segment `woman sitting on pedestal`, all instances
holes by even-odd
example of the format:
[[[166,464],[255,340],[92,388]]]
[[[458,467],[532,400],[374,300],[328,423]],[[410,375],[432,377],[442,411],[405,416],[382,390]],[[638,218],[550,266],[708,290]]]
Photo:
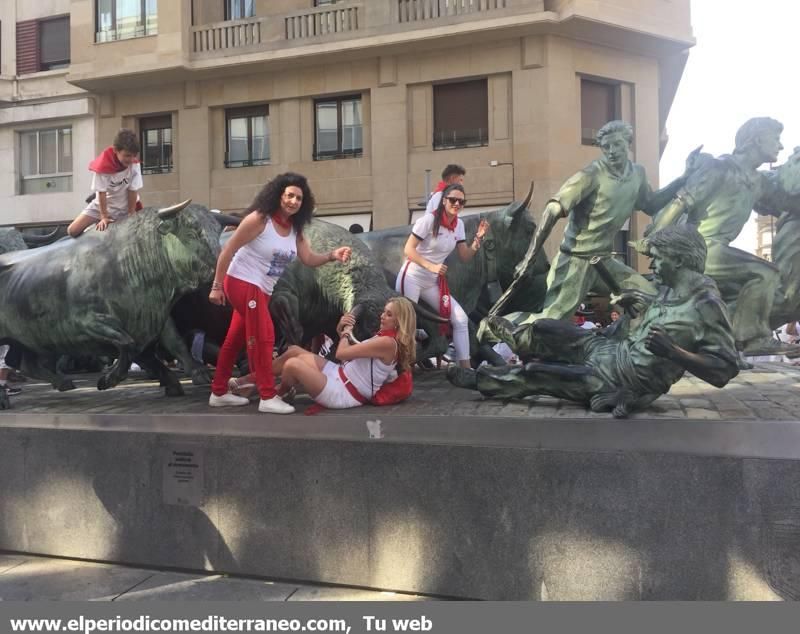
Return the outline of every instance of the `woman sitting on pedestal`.
[[[406,298],[396,297],[388,301],[380,318],[380,330],[374,337],[359,343],[351,336],[356,318],[350,313],[343,314],[337,326],[337,332],[340,338],[334,355],[340,363],[332,362],[297,346],[292,346],[272,364],[274,372],[282,378],[277,394],[284,396],[298,386],[302,386],[318,405],[332,409],[345,409],[359,406],[371,401],[381,387],[394,379],[397,373],[408,372],[415,361],[415,348],[416,316],[413,305]]]

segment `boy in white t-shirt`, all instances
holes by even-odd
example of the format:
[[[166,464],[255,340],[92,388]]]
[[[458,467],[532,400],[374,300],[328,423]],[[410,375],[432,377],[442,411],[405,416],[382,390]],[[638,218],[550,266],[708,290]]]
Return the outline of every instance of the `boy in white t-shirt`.
[[[442,180],[437,185],[436,189],[431,194],[426,207],[426,213],[434,213],[438,207],[441,201],[444,189],[451,185],[457,184],[463,186],[466,170],[463,166],[455,164],[449,164],[444,169],[441,175]]]
[[[142,209],[137,192],[144,187],[138,157],[140,148],[136,133],[128,129],[120,129],[115,136],[112,146],[108,147],[90,163],[89,168],[93,173],[92,188],[96,195],[88,205],[68,227],[68,234],[74,238],[79,237],[90,225],[95,224],[97,230],[104,231],[110,224]]]

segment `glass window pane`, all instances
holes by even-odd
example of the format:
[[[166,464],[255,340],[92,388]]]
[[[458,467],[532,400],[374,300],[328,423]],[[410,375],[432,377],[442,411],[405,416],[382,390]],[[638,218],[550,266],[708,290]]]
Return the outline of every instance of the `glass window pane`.
[[[171,169],[172,165],[172,148],[171,129],[164,129],[162,132],[162,164],[166,169]]]
[[[362,124],[361,99],[356,100],[342,101],[342,151],[353,151],[362,149]]]
[[[338,110],[336,102],[324,102],[316,104],[317,142],[317,153],[334,153],[339,151],[338,144]]]
[[[62,67],[66,67],[70,58],[69,17],[40,21],[40,56],[43,69],[52,69]]]
[[[253,134],[253,161],[264,160],[269,160],[269,134],[266,116],[251,118]]]
[[[72,171],[72,136],[70,127],[65,129],[59,130],[60,146],[59,172],[66,173]]]
[[[235,119],[230,119],[228,123],[228,160],[230,163],[248,161],[248,145],[247,118],[237,118]]]
[[[151,169],[158,168],[161,163],[161,151],[159,139],[159,130],[145,130],[143,165],[144,169]]]
[[[21,145],[20,168],[23,176],[29,176],[38,174],[38,136],[36,132],[27,132],[20,135],[21,139]]]
[[[141,13],[141,0],[116,0],[116,20],[117,37],[132,37],[142,32],[140,28],[144,25]]]
[[[39,174],[53,174],[58,172],[58,130],[48,130],[39,132],[39,139],[40,155],[39,160],[40,170]]]
[[[145,22],[146,28],[145,30],[146,34],[157,34],[157,0],[146,0],[145,11],[146,11]]]
[[[255,4],[254,0],[244,0],[244,17],[255,17]]]
[[[115,0],[97,0],[97,28],[98,32],[113,30],[114,26],[112,23],[112,4]]]

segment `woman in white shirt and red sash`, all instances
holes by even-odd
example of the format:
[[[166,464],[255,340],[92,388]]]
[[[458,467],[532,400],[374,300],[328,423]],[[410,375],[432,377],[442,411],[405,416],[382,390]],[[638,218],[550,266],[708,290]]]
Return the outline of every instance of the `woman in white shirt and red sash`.
[[[453,250],[457,249],[460,259],[465,262],[471,260],[480,248],[482,240],[489,227],[487,220],[481,220],[473,242],[467,247],[464,224],[457,214],[467,205],[463,185],[453,184],[444,189],[440,203],[433,214],[426,213],[415,222],[404,249],[406,260],[397,276],[396,291],[415,302],[421,298],[432,306],[439,307],[440,316],[450,319],[457,363],[463,367],[470,367],[470,354],[467,315],[457,301],[449,293],[446,276],[447,266],[444,262]],[[443,323],[441,333],[447,334],[449,325]]]

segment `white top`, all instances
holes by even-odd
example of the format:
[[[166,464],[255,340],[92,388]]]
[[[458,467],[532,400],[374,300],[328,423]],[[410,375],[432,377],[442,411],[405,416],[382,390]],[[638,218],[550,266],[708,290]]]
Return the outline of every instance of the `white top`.
[[[426,213],[433,213],[438,207],[443,195],[443,190],[440,191],[432,192],[431,196],[428,201],[426,208]]]
[[[286,268],[297,256],[297,234],[293,227],[288,236],[284,237],[276,232],[271,218],[268,218],[265,228],[257,237],[241,247],[235,254],[228,269],[228,275],[258,286],[266,294],[271,296],[276,282],[284,272]]]
[[[108,212],[110,217],[115,220],[125,217],[128,211],[128,203],[127,194],[128,190],[137,191],[143,189],[143,182],[140,164],[135,162],[122,171],[110,174],[93,173],[92,188],[96,193],[105,192]],[[96,196],[85,209],[85,211],[95,212],[99,215],[100,211],[99,196]]]
[[[371,399],[394,371],[396,366],[396,360],[389,364],[384,363],[381,359],[375,358],[356,358],[343,364],[343,369],[346,376],[359,392],[364,397]],[[372,371],[372,378],[370,378],[370,371]]]
[[[433,230],[435,215],[426,213],[417,220],[412,228],[412,234],[418,238],[420,242],[417,247],[417,251],[423,258],[435,264],[443,263],[459,242],[465,242],[465,230],[463,221],[458,217],[455,230],[451,231],[440,225],[438,236],[434,237]],[[419,276],[427,277],[426,274],[432,275],[435,280],[436,275],[428,271],[422,267],[406,259],[406,263],[400,273],[408,266],[408,273]]]

